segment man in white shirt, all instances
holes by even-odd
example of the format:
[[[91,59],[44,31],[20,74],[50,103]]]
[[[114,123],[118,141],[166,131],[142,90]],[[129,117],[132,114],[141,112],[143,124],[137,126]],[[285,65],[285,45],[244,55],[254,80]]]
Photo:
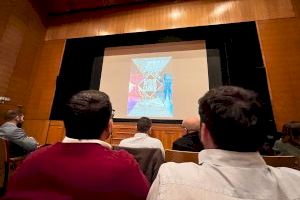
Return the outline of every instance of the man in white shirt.
[[[162,165],[156,179],[152,185],[147,197],[148,200],[182,200],[186,199],[191,200],[210,200],[214,199],[223,200],[258,199],[271,200],[289,200],[300,199],[300,192],[299,188],[300,180],[300,172],[296,170],[287,168],[275,168],[267,165],[257,151],[263,144],[266,134],[264,130],[265,122],[261,105],[258,101],[255,93],[238,87],[228,86],[223,86],[219,88],[210,90],[199,101],[199,112],[201,120],[200,137],[205,149],[199,153],[199,164],[189,163],[176,164],[171,162]]]
[[[152,124],[152,120],[146,117],[141,117],[137,122],[137,133],[133,136],[135,137],[125,139],[120,142],[119,146],[133,148],[160,148],[164,157],[165,151],[164,153],[164,148],[161,141],[158,139],[150,137]]]

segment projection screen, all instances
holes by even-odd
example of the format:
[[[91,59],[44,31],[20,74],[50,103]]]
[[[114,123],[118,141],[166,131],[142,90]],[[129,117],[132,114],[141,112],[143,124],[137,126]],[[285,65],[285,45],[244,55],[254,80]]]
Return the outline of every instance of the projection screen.
[[[199,40],[194,41],[176,42],[130,46],[114,47],[106,48],[104,54],[100,84],[99,89],[107,93],[110,97],[114,109],[116,110],[115,117],[125,119],[134,119],[146,116],[153,119],[168,120],[180,120],[197,114],[198,106],[198,100],[209,88],[207,53],[205,46],[205,41]]]

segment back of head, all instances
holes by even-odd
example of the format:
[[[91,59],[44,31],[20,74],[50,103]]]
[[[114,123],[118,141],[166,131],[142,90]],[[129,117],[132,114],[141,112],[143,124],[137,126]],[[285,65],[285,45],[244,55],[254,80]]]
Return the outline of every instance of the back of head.
[[[265,121],[262,108],[257,98],[257,93],[239,87],[229,86],[224,86],[208,91],[199,101],[199,112],[201,120],[206,126],[212,138],[215,145],[219,149],[242,152],[254,152],[263,145],[266,135],[266,131],[264,131],[265,125]]]
[[[195,131],[199,131],[200,129],[200,120],[199,116],[193,116],[195,117],[190,117],[183,120],[182,123],[182,127],[186,129],[188,132]]]
[[[104,93],[97,90],[85,90],[87,91],[82,91],[76,94],[72,97],[67,105],[64,121],[66,129],[66,136],[71,138],[80,139],[98,139],[102,133],[107,127],[112,113],[112,108],[110,100],[107,94]]]
[[[15,119],[15,118],[19,116],[23,116],[23,111],[22,113],[21,109],[11,109],[6,112],[4,117],[5,121],[11,121]]]
[[[152,125],[152,120],[150,118],[144,117],[140,117],[142,118],[138,119],[137,124],[137,131],[143,133],[147,133],[150,129]]]

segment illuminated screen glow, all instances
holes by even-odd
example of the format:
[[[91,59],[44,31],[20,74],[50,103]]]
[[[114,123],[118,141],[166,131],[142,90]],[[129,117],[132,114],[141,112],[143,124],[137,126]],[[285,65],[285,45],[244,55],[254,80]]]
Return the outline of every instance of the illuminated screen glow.
[[[113,107],[116,111],[115,117],[129,119],[145,116],[155,119],[159,119],[180,120],[186,117],[192,116],[197,114],[198,100],[209,88],[207,57],[205,45],[205,41],[198,41],[163,43],[156,44],[106,48],[104,54],[100,84],[100,90],[105,92],[110,96]]]

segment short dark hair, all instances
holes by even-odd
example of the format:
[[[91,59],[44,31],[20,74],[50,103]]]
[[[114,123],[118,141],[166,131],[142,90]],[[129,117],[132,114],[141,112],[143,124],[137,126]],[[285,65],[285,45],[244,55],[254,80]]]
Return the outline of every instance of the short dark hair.
[[[221,86],[221,87],[210,90],[198,101],[199,105],[199,112],[201,120],[206,126],[209,131],[214,143],[219,149],[242,152],[255,152],[262,146],[266,138],[265,124],[266,120],[265,120],[262,107],[255,92],[238,87],[232,86]]]
[[[146,117],[140,117],[142,118],[138,119],[137,124],[137,131],[143,133],[145,133],[151,128],[152,124],[152,120],[150,118]]]
[[[64,122],[66,130],[66,136],[77,139],[99,139],[102,133],[107,127],[112,114],[112,106],[108,95],[103,92],[96,90],[86,90],[78,93],[73,96],[72,97],[67,105],[65,114],[64,118]]]
[[[20,116],[24,115],[21,109],[11,109],[6,112],[4,117],[5,121],[10,121],[14,119],[18,116]]]

